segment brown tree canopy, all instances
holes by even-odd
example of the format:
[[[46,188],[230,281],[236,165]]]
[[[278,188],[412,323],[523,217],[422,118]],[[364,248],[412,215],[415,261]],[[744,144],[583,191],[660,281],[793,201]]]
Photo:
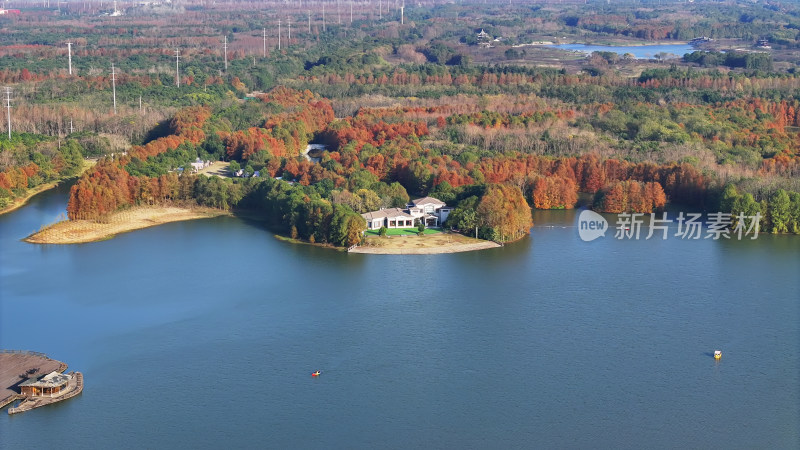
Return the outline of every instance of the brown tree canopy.
[[[481,221],[485,227],[493,229],[496,239],[503,241],[509,241],[518,239],[528,233],[533,225],[531,210],[520,189],[514,186],[499,184],[493,184],[488,186],[477,208],[477,212]]]

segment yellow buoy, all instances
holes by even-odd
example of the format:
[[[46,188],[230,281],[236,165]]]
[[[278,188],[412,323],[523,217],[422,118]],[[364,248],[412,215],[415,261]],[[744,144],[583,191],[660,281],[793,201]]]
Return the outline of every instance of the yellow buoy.
[[[714,353],[714,358],[717,360],[721,359],[721,350],[715,350]]]

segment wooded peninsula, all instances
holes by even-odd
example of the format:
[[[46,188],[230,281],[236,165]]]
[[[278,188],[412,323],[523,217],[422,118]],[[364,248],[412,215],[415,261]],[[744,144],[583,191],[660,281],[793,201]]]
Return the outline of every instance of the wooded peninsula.
[[[59,10],[36,6],[0,16],[0,33],[7,45],[0,49],[0,79],[8,89],[10,137],[0,139],[0,208],[7,208],[35,188],[79,175],[87,158],[98,159],[71,187],[67,220],[105,224],[139,208],[214,211],[256,214],[285,235],[314,243],[348,247],[362,243],[366,227],[363,212],[406,207],[413,198],[432,196],[453,208],[443,226],[486,240],[509,242],[525,236],[532,226],[531,209],[573,209],[581,198],[598,212],[655,212],[674,202],[695,211],[760,214],[762,232],[800,233],[800,8],[794,3],[570,3],[514,2],[510,5],[426,1],[413,5],[325,2],[291,5],[280,3],[121,3],[122,13],[99,10],[99,3],[61,5]],[[647,59],[609,50],[577,53],[546,44],[587,43],[615,46],[687,44],[690,40],[694,50],[679,56],[662,51]],[[230,163],[223,176],[205,174],[200,170],[216,160]],[[318,144],[318,153],[308,153],[309,144]]]

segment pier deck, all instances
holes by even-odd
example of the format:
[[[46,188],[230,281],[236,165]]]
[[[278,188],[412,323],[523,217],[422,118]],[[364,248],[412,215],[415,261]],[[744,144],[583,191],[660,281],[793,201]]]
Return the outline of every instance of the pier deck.
[[[9,408],[8,414],[12,414],[24,412],[36,408],[59,402],[73,397],[81,393],[83,388],[83,378],[82,373],[76,372],[73,377],[68,383],[66,388],[60,396],[56,397],[29,397],[16,407]]]
[[[42,353],[6,350],[0,350],[0,408],[4,407],[10,403],[18,399],[25,398],[20,393],[18,385],[27,379],[21,376],[31,371],[36,371],[30,376],[35,377],[44,375],[53,371],[63,372],[68,368],[65,363],[51,359]]]

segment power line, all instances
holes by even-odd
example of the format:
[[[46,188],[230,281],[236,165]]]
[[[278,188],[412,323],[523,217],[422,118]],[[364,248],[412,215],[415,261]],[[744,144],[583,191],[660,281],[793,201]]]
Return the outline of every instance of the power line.
[[[11,108],[10,101],[10,97],[11,91],[10,87],[5,87],[6,93],[6,98],[7,106],[6,104],[7,112],[8,134],[8,139],[11,140],[11,119],[10,112]]]
[[[117,113],[116,103],[115,88],[115,68],[113,62],[112,65],[112,87],[113,103],[113,107],[114,115],[118,114]]]
[[[72,75],[71,56],[71,47],[72,43],[71,42],[67,42],[68,50],[68,65],[69,75]]]
[[[175,52],[176,60],[176,87],[180,87],[179,63],[180,54],[180,50],[176,48]]]

